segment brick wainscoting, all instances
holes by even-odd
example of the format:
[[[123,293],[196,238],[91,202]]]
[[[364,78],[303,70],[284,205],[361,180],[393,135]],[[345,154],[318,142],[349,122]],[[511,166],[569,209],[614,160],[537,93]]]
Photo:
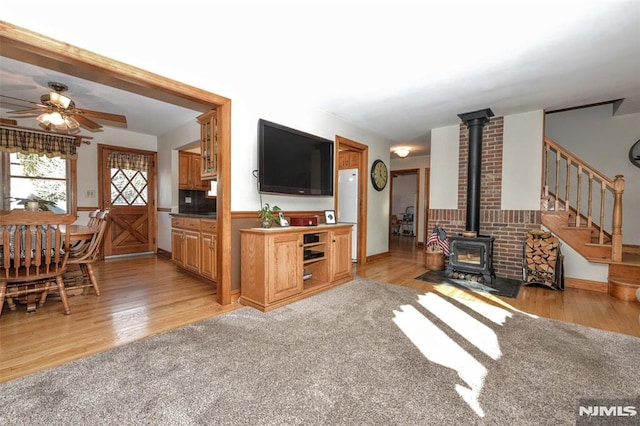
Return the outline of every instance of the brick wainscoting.
[[[493,266],[497,276],[522,280],[522,243],[530,229],[541,229],[541,216],[539,210],[501,210],[501,202],[504,117],[494,117],[483,128],[480,209],[480,234],[495,237]],[[460,124],[459,149],[458,209],[429,210],[428,219],[428,230],[437,225],[450,234],[454,235],[465,230],[466,213],[468,145],[469,145],[468,129],[466,125]]]
[[[495,237],[493,266],[495,270],[496,276],[522,280],[522,269],[523,249],[522,244],[526,237],[527,232],[532,229],[540,229],[540,211],[520,210],[480,210],[480,234]],[[430,229],[436,225],[444,229],[448,235],[456,235],[465,230],[466,210],[462,209],[454,210],[430,210],[428,218]]]

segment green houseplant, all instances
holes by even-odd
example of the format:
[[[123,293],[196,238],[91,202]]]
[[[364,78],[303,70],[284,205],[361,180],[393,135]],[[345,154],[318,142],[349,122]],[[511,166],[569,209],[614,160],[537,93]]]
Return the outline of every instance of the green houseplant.
[[[37,211],[37,210],[44,211],[53,210],[57,204],[53,201],[45,200],[36,196],[32,195],[27,198],[13,197],[9,199],[16,201],[18,205],[24,206],[26,210]]]
[[[275,205],[272,208],[267,202],[257,213],[258,218],[262,221],[262,228],[270,228],[274,217],[274,212],[282,211],[279,207]]]

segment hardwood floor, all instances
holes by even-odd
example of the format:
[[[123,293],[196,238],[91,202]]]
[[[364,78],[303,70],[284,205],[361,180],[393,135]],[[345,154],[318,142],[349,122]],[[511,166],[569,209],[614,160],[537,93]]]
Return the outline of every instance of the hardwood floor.
[[[167,258],[152,256],[141,256],[115,259],[97,263],[94,271],[100,281],[102,296],[96,297],[93,293],[70,296],[71,316],[63,315],[60,301],[52,298],[33,313],[27,314],[23,305],[15,311],[10,311],[5,307],[0,318],[0,383],[107,350],[111,348],[208,318],[241,307],[236,303],[223,307],[216,303],[213,288],[207,282],[177,268]],[[528,312],[536,315],[632,335],[640,336],[640,303],[620,301],[608,295],[575,289],[568,289],[563,292],[534,287],[523,287],[517,299],[485,297],[486,302]],[[392,238],[389,256],[355,268],[357,275],[431,292],[435,286],[413,278],[425,272],[421,250],[414,247],[413,237],[398,236]],[[465,298],[464,291],[450,288],[451,292]]]

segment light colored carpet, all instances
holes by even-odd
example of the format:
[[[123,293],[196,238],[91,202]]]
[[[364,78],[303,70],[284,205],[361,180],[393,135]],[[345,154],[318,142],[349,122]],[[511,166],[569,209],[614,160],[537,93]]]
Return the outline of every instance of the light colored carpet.
[[[435,292],[426,294],[408,288],[357,278],[352,282],[266,314],[247,307],[211,319],[0,385],[0,424],[186,424],[291,425],[330,424],[366,425],[497,424],[575,424],[578,398],[637,398],[640,393],[639,338],[534,317],[506,308],[491,307],[479,302],[456,300]]]

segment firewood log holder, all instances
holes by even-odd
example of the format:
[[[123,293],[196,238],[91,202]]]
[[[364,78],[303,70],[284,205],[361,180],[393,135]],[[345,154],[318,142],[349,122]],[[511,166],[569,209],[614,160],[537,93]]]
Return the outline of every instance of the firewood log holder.
[[[523,285],[527,285],[534,284],[544,286],[556,290],[564,290],[564,272],[563,261],[564,257],[561,252],[561,245],[557,238],[553,237],[556,242],[555,246],[551,248],[547,247],[547,251],[546,256],[537,256],[541,258],[531,261],[535,254],[535,250],[530,243],[533,240],[540,238],[544,235],[548,236],[550,233],[534,232],[530,232],[527,237],[527,240],[523,241]],[[554,259],[551,261],[547,261],[548,258]]]

